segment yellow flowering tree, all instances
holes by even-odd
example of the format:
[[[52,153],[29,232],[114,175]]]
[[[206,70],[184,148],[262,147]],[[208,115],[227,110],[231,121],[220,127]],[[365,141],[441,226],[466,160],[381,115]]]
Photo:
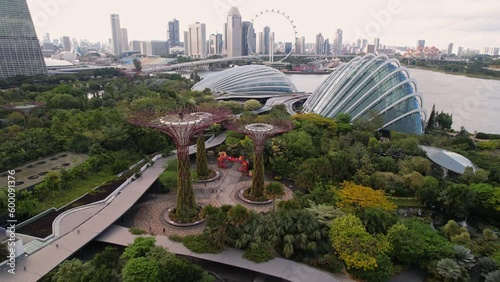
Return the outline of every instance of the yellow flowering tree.
[[[339,218],[334,219],[331,224],[330,233],[330,237],[333,248],[337,254],[345,263],[348,269],[355,268],[357,269],[372,270],[377,267],[377,255],[388,252],[391,248],[386,236],[382,235],[372,235],[368,233],[363,225],[361,220],[352,214],[348,214]]]
[[[369,187],[358,185],[352,182],[344,181],[341,185],[342,189],[338,190],[339,199],[338,206],[342,209],[358,213],[369,207],[380,208],[384,210],[389,211],[395,210],[398,207],[387,199],[382,190],[375,190]]]

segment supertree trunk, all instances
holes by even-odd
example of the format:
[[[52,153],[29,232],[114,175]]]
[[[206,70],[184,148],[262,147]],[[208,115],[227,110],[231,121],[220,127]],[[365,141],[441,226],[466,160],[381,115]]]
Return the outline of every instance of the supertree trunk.
[[[264,154],[263,150],[255,150],[254,165],[254,167],[252,179],[252,184],[250,192],[250,195],[255,198],[262,198],[264,195],[264,181],[265,183],[264,174]]]
[[[188,145],[182,148],[178,148],[178,173],[177,196],[177,201],[176,214],[177,220],[182,221],[190,222],[192,218],[198,213],[197,208],[195,200],[195,197],[191,182],[190,164],[188,152]]]
[[[197,174],[199,179],[206,179],[210,176],[210,172],[208,168],[206,151],[205,142],[205,137],[203,131],[202,131],[198,133],[197,144],[196,164]]]

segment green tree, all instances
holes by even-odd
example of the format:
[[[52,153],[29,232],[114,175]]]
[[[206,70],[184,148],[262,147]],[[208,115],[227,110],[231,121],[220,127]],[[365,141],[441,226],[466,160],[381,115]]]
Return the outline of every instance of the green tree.
[[[247,111],[253,111],[261,108],[262,106],[262,105],[258,100],[252,99],[248,99],[244,104],[244,110]]]
[[[25,118],[23,114],[19,112],[16,111],[11,113],[7,116],[7,123],[10,125],[14,125],[14,124],[22,126],[24,126],[25,122]]]
[[[269,197],[273,199],[273,211],[276,211],[276,199],[279,198],[283,197],[285,195],[285,191],[283,186],[281,183],[275,182],[271,182],[265,186],[264,194]]]
[[[121,281],[121,272],[120,255],[116,247],[111,246],[107,246],[104,251],[96,255],[90,262],[93,269],[93,272],[91,281],[97,281],[117,282]]]
[[[333,248],[337,254],[345,263],[348,269],[353,268],[367,270],[374,270],[377,266],[377,261],[376,256],[389,250],[390,246],[385,236],[374,236],[368,233],[364,227],[360,219],[353,215],[348,214],[344,216],[333,220],[330,226],[330,239]]]
[[[136,72],[141,72],[142,68],[142,64],[140,60],[138,59],[134,59],[133,62],[134,67]]]
[[[389,281],[393,274],[393,267],[392,263],[390,259],[387,255],[383,253],[376,256],[377,266],[373,269],[369,270],[359,269],[351,269],[350,272],[357,278],[363,279],[368,282],[384,282]]]
[[[122,278],[124,282],[142,282],[146,281],[157,282],[161,281],[161,277],[159,276],[160,270],[160,263],[156,260],[150,258],[142,257],[136,257],[130,259],[126,262],[124,267],[122,271]]]
[[[438,125],[443,129],[451,129],[451,126],[453,122],[452,117],[453,116],[446,113],[441,112],[441,113],[436,116],[436,120]]]
[[[367,208],[360,214],[360,218],[363,222],[368,232],[372,234],[382,233],[386,234],[389,228],[393,225],[397,223],[398,219],[396,215],[390,212],[388,212],[380,208]]]
[[[440,197],[448,214],[462,219],[468,216],[469,209],[474,205],[475,199],[475,194],[473,190],[469,186],[462,184],[455,184],[449,186],[441,193]]]
[[[83,282],[88,281],[92,276],[92,270],[89,264],[85,263],[78,259],[74,259],[65,261],[59,265],[55,273],[52,277],[52,282]]]
[[[122,261],[127,261],[133,258],[144,257],[155,245],[156,241],[154,237],[137,237],[133,240],[135,241],[127,247],[121,256]]]

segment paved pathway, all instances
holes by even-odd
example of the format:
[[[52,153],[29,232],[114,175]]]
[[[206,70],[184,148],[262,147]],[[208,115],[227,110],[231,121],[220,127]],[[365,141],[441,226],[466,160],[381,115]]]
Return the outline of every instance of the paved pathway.
[[[159,235],[155,236],[157,245],[165,247],[171,252],[182,255],[220,263],[250,270],[281,278],[287,281],[300,282],[338,282],[353,281],[342,274],[333,274],[299,263],[293,261],[280,258],[275,258],[269,261],[261,263],[255,263],[243,258],[243,251],[241,250],[226,247],[222,252],[215,254],[197,254],[184,247],[181,243],[173,242],[165,236]],[[124,227],[113,225],[105,232],[95,239],[98,241],[124,246],[128,246],[137,236],[133,235]]]

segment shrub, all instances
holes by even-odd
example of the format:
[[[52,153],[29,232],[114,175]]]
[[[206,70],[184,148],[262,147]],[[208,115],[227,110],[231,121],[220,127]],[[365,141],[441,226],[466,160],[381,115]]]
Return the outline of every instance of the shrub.
[[[319,258],[311,260],[309,263],[312,266],[328,271],[332,273],[338,273],[342,270],[343,266],[343,264],[335,255],[331,254],[326,254]]]
[[[174,171],[166,170],[160,175],[158,181],[159,179],[160,184],[164,187],[164,189],[168,192],[173,189],[176,189],[178,181],[178,176],[176,171]]]
[[[392,277],[393,269],[392,263],[389,257],[385,254],[381,254],[376,257],[377,261],[377,267],[371,270],[357,269],[351,269],[350,271],[356,278],[360,278],[365,280],[368,282],[383,282],[388,281]]]
[[[253,111],[258,109],[262,107],[262,105],[259,101],[254,99],[249,99],[251,100],[247,100],[244,105],[244,110],[247,111]]]
[[[139,228],[134,227],[130,227],[132,228],[129,228],[129,232],[134,235],[140,235],[148,233],[144,230]]]
[[[270,260],[274,258],[273,254],[267,249],[265,247],[259,246],[260,247],[252,248],[247,248],[242,256],[246,259],[257,263],[265,262]]]
[[[209,244],[209,240],[203,235],[187,235],[189,236],[185,236],[182,240],[182,243],[190,250],[196,253],[217,253],[221,251],[221,250],[217,248],[212,246]]]
[[[171,236],[170,234],[169,239],[175,242],[181,242],[183,241],[183,237],[179,235],[175,234],[172,235]]]

